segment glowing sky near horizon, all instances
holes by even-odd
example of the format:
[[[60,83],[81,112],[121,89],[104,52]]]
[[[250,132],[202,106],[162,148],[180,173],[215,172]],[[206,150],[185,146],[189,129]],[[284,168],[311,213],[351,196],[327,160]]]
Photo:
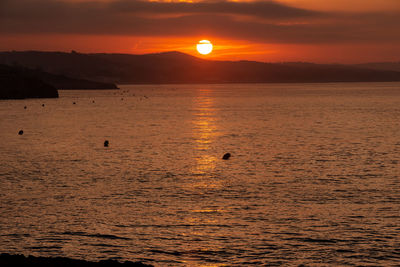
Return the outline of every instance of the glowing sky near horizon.
[[[376,61],[400,61],[400,34],[400,0],[290,0],[268,1],[194,1],[190,2],[174,1],[100,0],[2,0],[0,4],[0,50],[52,50],[90,52],[111,52],[141,54],[175,50],[198,56],[195,45],[199,40],[208,39],[214,44],[213,52],[203,58],[228,60],[291,61],[334,62],[346,63]]]

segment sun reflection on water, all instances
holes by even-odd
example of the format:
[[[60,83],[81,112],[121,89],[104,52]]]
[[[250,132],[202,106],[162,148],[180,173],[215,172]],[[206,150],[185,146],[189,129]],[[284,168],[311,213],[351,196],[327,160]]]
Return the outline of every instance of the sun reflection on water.
[[[206,237],[221,238],[221,234],[214,230],[223,223],[221,221],[226,211],[221,207],[212,202],[212,195],[220,190],[224,187],[225,183],[224,179],[221,179],[218,167],[219,158],[217,151],[218,134],[220,134],[218,112],[215,101],[216,101],[213,90],[202,89],[197,91],[197,94],[193,101],[191,122],[192,126],[192,142],[194,155],[190,172],[190,177],[184,185],[184,190],[189,193],[195,200],[186,210],[186,215],[183,219],[187,225],[193,226],[185,232],[189,238],[197,240],[205,240]],[[195,264],[194,260],[201,255],[206,255],[221,251],[225,248],[217,244],[208,242],[204,243],[197,243],[195,250],[193,245],[185,248],[185,260],[188,266],[202,266]],[[213,227],[212,231],[206,228]]]
[[[213,146],[217,134],[216,113],[217,112],[211,90],[205,89],[198,90],[198,97],[195,98],[194,104],[193,125],[193,135],[195,143],[195,149],[197,154],[196,159],[196,168],[194,169],[194,173],[199,175],[208,173],[215,169],[217,159],[214,152],[212,153]]]

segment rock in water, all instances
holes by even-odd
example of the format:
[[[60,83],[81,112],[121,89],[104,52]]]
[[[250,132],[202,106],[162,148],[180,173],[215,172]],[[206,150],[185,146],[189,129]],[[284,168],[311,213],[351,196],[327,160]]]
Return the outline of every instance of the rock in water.
[[[23,133],[23,130],[21,130],[17,133],[20,135],[23,135],[24,131]]]
[[[231,156],[231,154],[229,153],[227,153],[223,155],[222,159],[224,160],[228,160]]]
[[[109,146],[109,142],[110,141],[106,140],[104,142],[104,147],[108,147]]]

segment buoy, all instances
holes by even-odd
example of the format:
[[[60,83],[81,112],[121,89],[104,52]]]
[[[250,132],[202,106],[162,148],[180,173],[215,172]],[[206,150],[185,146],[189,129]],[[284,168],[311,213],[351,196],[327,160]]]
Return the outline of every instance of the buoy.
[[[77,102],[73,102],[74,106],[76,103]]]
[[[24,106],[24,109],[27,109],[27,106]]]
[[[46,104],[42,104],[42,107],[46,106],[44,105]]]
[[[24,131],[23,133],[23,130],[21,130],[17,133],[20,135],[23,135]]]
[[[110,141],[106,140],[104,142],[104,147],[108,147],[109,146],[109,142]]]
[[[94,99],[92,102],[93,103],[95,103]]]
[[[228,160],[231,156],[231,154],[229,153],[227,153],[223,155],[222,159],[224,160]]]

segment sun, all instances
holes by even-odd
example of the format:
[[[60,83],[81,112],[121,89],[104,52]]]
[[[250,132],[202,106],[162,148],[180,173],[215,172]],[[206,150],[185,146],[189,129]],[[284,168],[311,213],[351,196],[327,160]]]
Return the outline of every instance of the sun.
[[[206,55],[212,52],[213,48],[213,46],[211,42],[207,40],[200,40],[196,47],[198,52],[203,55]]]

